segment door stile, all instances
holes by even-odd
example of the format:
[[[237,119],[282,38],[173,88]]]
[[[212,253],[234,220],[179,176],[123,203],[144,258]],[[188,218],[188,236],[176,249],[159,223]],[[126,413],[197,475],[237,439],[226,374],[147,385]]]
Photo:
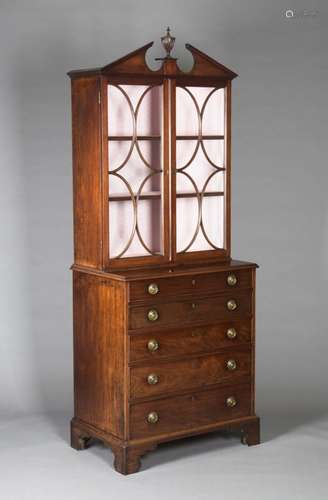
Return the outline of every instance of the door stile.
[[[170,79],[169,83],[170,89],[170,159],[170,208],[171,230],[171,261],[174,262],[176,261],[176,80]]]
[[[170,106],[171,98],[170,79],[164,79],[163,84],[163,142],[162,153],[163,175],[163,210],[164,232],[164,257],[166,261],[172,261],[172,247],[171,243],[172,239],[171,210],[172,199],[171,186],[171,119]]]
[[[98,102],[100,107],[101,113],[100,119],[101,121],[100,127],[101,133],[101,154],[102,176],[102,236],[101,240],[102,250],[102,265],[103,269],[106,269],[108,265],[109,251],[109,180],[108,149],[108,84],[106,78],[102,77],[100,80],[100,85],[99,98]]]
[[[225,134],[224,149],[224,161],[226,170],[225,173],[225,185],[224,214],[225,219],[224,236],[224,247],[226,251],[228,256],[230,256],[231,250],[231,187],[231,81],[228,81],[225,88],[225,129],[224,136]]]

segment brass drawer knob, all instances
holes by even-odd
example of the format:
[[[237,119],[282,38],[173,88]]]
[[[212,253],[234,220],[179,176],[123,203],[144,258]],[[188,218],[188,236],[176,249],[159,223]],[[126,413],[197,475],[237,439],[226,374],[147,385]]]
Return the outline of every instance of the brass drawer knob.
[[[237,302],[233,299],[231,299],[227,301],[227,307],[229,311],[233,311],[237,309]]]
[[[235,360],[233,359],[229,359],[226,364],[227,369],[231,371],[232,371],[236,370],[237,366],[237,364]]]
[[[156,309],[152,309],[148,311],[147,316],[148,320],[152,322],[157,321],[159,317],[158,311]]]
[[[154,352],[159,349],[159,344],[157,340],[156,339],[152,339],[148,341],[147,347],[150,352]]]
[[[152,283],[148,285],[148,289],[147,289],[149,294],[151,295],[155,295],[158,294],[159,290],[159,288],[157,284],[156,283]]]
[[[237,332],[235,328],[229,328],[226,333],[227,338],[230,339],[235,339],[237,336]]]
[[[147,380],[148,384],[151,385],[155,385],[157,384],[159,380],[158,376],[154,373],[152,373],[148,375]]]
[[[233,396],[231,396],[226,399],[226,406],[230,408],[232,408],[236,406],[237,405],[237,401],[235,397]]]
[[[237,279],[236,275],[234,274],[229,274],[227,277],[227,284],[230,286],[234,286],[236,285],[238,280]]]
[[[159,418],[158,414],[154,411],[148,414],[147,419],[148,423],[153,424],[157,423],[159,419]]]

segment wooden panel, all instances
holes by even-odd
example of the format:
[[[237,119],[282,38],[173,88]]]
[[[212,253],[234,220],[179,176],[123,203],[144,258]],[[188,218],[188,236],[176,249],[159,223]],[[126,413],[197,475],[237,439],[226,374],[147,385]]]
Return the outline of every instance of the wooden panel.
[[[102,74],[109,75],[115,74],[134,75],[141,76],[154,75],[161,74],[161,70],[153,71],[146,64],[145,57],[147,50],[154,44],[151,42],[138,49],[124,56],[109,64],[102,68]]]
[[[250,387],[247,383],[242,385],[202,391],[170,398],[131,405],[130,412],[131,425],[130,432],[130,438],[134,439],[172,433],[181,430],[190,430],[194,427],[216,423],[249,415],[251,410],[250,395]],[[156,412],[158,415],[158,422],[154,424],[147,423],[147,415],[151,412]],[[226,399],[233,395],[237,401],[237,405],[232,408],[226,407]]]
[[[76,80],[72,80],[72,89],[73,165],[74,225],[74,255],[76,264],[103,268],[102,253],[102,187],[101,154],[100,113],[99,97],[100,83],[97,77],[83,78]]]
[[[162,363],[158,363],[147,366],[137,367],[130,370],[131,383],[130,390],[131,398],[148,397],[191,389],[195,389],[206,386],[223,383],[240,382],[242,377],[249,377],[251,372],[251,356],[250,351],[236,350],[232,352],[227,352],[219,354],[202,356],[181,361]],[[148,384],[147,377],[151,374],[156,374],[158,381],[155,385]],[[236,370],[230,371],[227,367],[228,360],[234,360],[236,363]]]
[[[212,76],[224,80],[231,80],[238,76],[238,75],[226,67],[203,52],[193,46],[189,44],[185,44],[186,48],[191,52],[194,60],[193,68],[188,72],[188,77],[194,76],[204,78]],[[186,75],[180,69],[177,73],[182,75],[182,76]]]
[[[219,321],[232,320],[243,318],[247,318],[251,313],[251,303],[252,295],[251,290],[232,290],[229,294],[225,293],[215,297],[204,298],[200,299],[196,297],[191,296],[189,300],[163,303],[151,303],[147,306],[136,306],[130,308],[129,317],[129,329],[146,328],[154,329],[158,327],[162,327],[178,325],[203,323],[204,322],[210,323]],[[233,298],[237,304],[236,310],[230,311],[227,307],[227,301]],[[150,310],[156,310],[158,317],[157,321],[149,321],[148,314]]]
[[[253,413],[255,413],[255,378],[256,374],[255,371],[256,349],[256,271],[255,268],[252,272],[252,286],[254,291],[253,293],[252,306],[253,314],[251,322],[251,332],[252,354],[252,376],[251,391],[252,395],[251,398],[252,406],[251,408]]]
[[[94,276],[90,276],[82,273],[74,272],[74,346],[75,406],[75,417],[121,437],[124,435],[124,368],[125,364],[124,327],[126,314],[125,309],[124,284],[120,284]]]
[[[183,294],[208,293],[215,293],[226,290],[232,291],[235,289],[250,288],[252,283],[252,274],[250,269],[237,270],[198,275],[196,274],[183,277],[176,277],[172,274],[170,278],[149,279],[142,281],[138,281],[130,283],[130,301],[147,300],[153,302],[157,300],[161,301],[171,296],[176,297]],[[158,285],[159,291],[155,296],[149,295],[148,290],[149,284],[154,282]],[[227,279],[230,274],[234,274],[237,279],[237,285],[231,286],[227,283]]]
[[[162,332],[132,335],[130,337],[130,362],[147,362],[152,363],[167,357],[187,356],[193,354],[214,351],[221,348],[237,348],[241,345],[250,343],[251,327],[250,319],[242,321],[231,321],[209,326],[182,328]],[[148,343],[151,339],[155,339],[158,343],[158,349],[152,352],[148,348]],[[226,333],[229,328],[234,328],[238,335],[233,339],[229,339]]]

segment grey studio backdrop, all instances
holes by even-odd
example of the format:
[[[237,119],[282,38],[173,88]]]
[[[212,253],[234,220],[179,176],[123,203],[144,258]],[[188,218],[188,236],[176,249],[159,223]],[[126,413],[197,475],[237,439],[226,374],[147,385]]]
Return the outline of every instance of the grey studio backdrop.
[[[167,1],[125,0],[116,1],[34,0],[28,1],[0,0],[1,82],[0,142],[1,146],[1,269],[0,292],[1,297],[0,400],[1,418],[33,413],[64,413],[69,418],[72,413],[72,306],[70,265],[72,261],[72,200],[70,82],[66,75],[68,70],[105,64],[152,40],[157,40],[152,56],[159,55],[159,39],[168,23],[177,39],[177,54],[184,65],[190,63],[182,44],[188,41],[241,75],[233,82],[232,203],[232,257],[259,262],[257,297],[257,411],[264,419],[279,416],[289,427],[297,424],[299,418],[309,420],[327,411],[328,350],[327,311],[328,240],[327,153],[327,66],[328,6],[326,1],[235,0]],[[285,9],[294,9],[294,17],[286,18]],[[304,16],[303,9],[312,11]]]

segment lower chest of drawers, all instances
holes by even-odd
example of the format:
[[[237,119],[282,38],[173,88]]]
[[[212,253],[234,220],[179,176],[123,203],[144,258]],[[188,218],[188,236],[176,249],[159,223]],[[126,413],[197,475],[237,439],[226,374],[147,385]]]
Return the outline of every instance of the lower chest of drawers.
[[[248,442],[258,443],[258,420],[254,412],[255,267],[217,271],[203,275],[173,276],[163,278],[152,276],[135,281],[112,279],[108,276],[74,272],[74,296],[75,416],[72,422],[73,446],[80,450],[84,438],[97,437],[112,447],[116,458],[115,467],[127,473],[138,468],[134,453],[141,456],[150,445],[189,435],[236,426],[242,431],[253,429]]]
[[[166,291],[161,284],[153,283],[162,294],[154,298],[146,295],[142,300],[132,300],[129,309],[129,366],[130,438],[137,438],[182,430],[187,427],[208,425],[250,414],[252,407],[253,346],[253,291],[250,278],[244,271],[241,280],[236,279],[237,287],[221,285],[226,282],[220,275],[219,286],[205,290],[203,283],[201,293],[181,293],[177,299],[169,290],[179,288],[178,285],[165,283]],[[142,290],[147,290],[149,285],[146,283],[137,289],[140,296]],[[213,286],[213,276],[210,281]]]

